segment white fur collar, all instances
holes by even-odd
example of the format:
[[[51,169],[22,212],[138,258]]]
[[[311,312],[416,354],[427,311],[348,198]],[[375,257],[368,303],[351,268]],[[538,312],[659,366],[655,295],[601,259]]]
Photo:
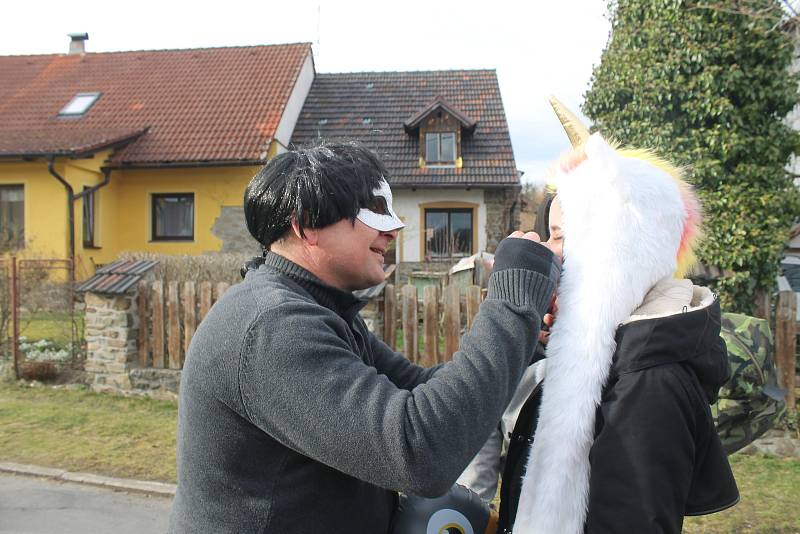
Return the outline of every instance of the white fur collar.
[[[616,330],[643,302],[648,291],[675,271],[677,250],[686,215],[677,185],[667,173],[643,161],[618,154],[596,133],[586,143],[586,159],[574,168],[557,174],[558,195],[562,205],[565,259],[558,292],[560,310],[547,347],[547,368],[537,429],[523,485],[514,528],[515,534],[577,534],[583,532],[589,496],[589,453],[594,437],[595,410],[599,404],[616,346],[614,339]]]

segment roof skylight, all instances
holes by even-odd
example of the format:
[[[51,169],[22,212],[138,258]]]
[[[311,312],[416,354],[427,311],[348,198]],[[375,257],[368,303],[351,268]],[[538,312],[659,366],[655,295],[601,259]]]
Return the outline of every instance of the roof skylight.
[[[97,100],[100,96],[100,92],[92,92],[90,93],[77,93],[59,112],[59,117],[79,117],[85,114]]]

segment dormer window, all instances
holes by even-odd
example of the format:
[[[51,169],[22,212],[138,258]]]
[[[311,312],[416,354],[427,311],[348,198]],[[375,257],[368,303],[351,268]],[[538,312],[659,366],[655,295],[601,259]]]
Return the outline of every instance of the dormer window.
[[[100,96],[100,92],[94,92],[90,93],[77,93],[59,112],[59,117],[81,117],[91,108]]]
[[[450,167],[461,168],[463,164],[461,145],[462,137],[471,135],[477,124],[439,96],[433,101],[403,124],[408,134],[419,137],[419,167]]]
[[[457,150],[456,145],[456,132],[443,132],[441,133],[426,133],[425,138],[426,142],[425,157],[426,162],[431,163],[448,163],[453,164],[456,159]]]

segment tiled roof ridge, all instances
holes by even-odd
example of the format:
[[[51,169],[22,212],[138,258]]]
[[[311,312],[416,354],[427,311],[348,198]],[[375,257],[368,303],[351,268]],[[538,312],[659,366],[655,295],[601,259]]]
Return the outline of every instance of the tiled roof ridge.
[[[316,76],[332,76],[355,75],[389,75],[393,74],[402,75],[425,74],[441,74],[445,73],[449,74],[466,73],[477,73],[481,72],[490,73],[496,73],[496,69],[486,68],[479,69],[446,69],[424,70],[402,71],[365,71],[343,72],[317,72]]]
[[[1,54],[0,58],[6,57],[21,58],[41,58],[50,57],[54,58],[74,56],[87,56],[110,55],[153,53],[180,52],[188,52],[220,50],[237,49],[260,48],[283,47],[305,46],[311,48],[312,42],[293,42],[291,43],[280,43],[249,45],[228,45],[208,47],[174,48],[150,49],[122,50],[95,52],[86,52],[82,54],[56,53],[28,54]]]

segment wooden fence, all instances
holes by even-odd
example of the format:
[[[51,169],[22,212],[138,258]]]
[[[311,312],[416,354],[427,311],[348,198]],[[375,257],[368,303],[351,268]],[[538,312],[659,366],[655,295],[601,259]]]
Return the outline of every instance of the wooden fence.
[[[450,360],[458,347],[462,333],[471,326],[484,295],[479,286],[425,286],[421,292],[413,285],[406,285],[401,288],[398,301],[395,287],[390,284],[385,287],[382,310],[384,319],[383,339],[394,349],[401,349],[411,361],[427,367]]]
[[[794,412],[796,408],[796,390],[800,383],[800,377],[796,376],[797,362],[797,336],[798,332],[797,311],[797,297],[793,291],[780,291],[778,296],[775,308],[775,355],[778,374],[778,386],[786,390],[786,404],[789,411]]]
[[[165,283],[161,281],[148,282],[142,281],[138,288],[138,309],[139,319],[138,346],[139,364],[144,367],[181,369],[191,340],[198,325],[208,313],[211,307],[229,288],[229,284],[204,282],[197,284],[191,281],[182,283],[172,281]]]
[[[401,339],[400,348],[413,362],[428,366],[449,360],[457,349],[462,332],[471,325],[483,296],[479,286],[460,287],[456,286],[438,287],[428,286],[419,294],[415,286],[407,285],[402,288],[398,300],[394,285],[387,285],[378,305],[383,319],[383,337],[391,347],[398,349],[398,331]],[[138,311],[139,317],[138,344],[138,360],[142,367],[181,369],[194,332],[212,306],[230,287],[227,283],[211,283],[143,281],[138,286]]]
[[[430,366],[450,360],[458,347],[462,333],[471,327],[479,306],[485,295],[478,286],[426,286],[420,292],[415,285],[404,285],[398,293],[394,285],[388,284],[378,304],[379,311],[383,318],[383,339],[394,349],[404,352],[411,361],[423,366]],[[198,325],[207,314],[211,307],[229,288],[228,283],[161,282],[140,282],[138,296],[139,329],[138,334],[139,364],[144,367],[181,369],[190,341]],[[775,339],[776,361],[779,372],[779,386],[787,390],[787,405],[792,411],[796,400],[795,389],[800,383],[800,378],[795,376],[798,326],[796,304],[796,298],[792,292],[781,292],[778,297],[775,318]]]

